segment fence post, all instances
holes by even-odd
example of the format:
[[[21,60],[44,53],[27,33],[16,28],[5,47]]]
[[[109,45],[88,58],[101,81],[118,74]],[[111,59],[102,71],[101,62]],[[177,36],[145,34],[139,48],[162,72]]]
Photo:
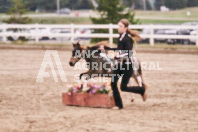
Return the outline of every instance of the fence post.
[[[150,36],[151,34],[150,39],[150,45],[153,46],[154,46],[154,36],[153,38],[154,34],[154,29],[153,25],[150,25],[151,29],[151,30],[150,34],[151,32]]]
[[[39,34],[38,36],[39,32],[38,24],[36,22],[35,27],[35,35],[36,33],[35,40],[36,44],[40,43],[39,42]]]
[[[198,47],[198,24],[196,27],[196,47]]]
[[[2,29],[3,37],[3,43],[7,43],[7,35],[6,34],[7,24],[3,24],[3,31]]]
[[[109,24],[109,43],[112,44],[113,44],[113,25],[111,24]]]
[[[71,41],[73,44],[74,40],[74,24],[72,23],[70,27],[71,27]]]

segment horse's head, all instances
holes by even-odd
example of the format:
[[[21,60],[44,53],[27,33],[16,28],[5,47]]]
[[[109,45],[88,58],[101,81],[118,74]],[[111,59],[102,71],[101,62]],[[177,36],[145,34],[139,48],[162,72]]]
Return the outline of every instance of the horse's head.
[[[84,50],[84,46],[83,48],[79,43],[78,41],[75,45],[73,42],[73,45],[72,56],[69,62],[70,66],[74,66],[76,63],[77,62],[81,59],[82,55],[82,51]]]

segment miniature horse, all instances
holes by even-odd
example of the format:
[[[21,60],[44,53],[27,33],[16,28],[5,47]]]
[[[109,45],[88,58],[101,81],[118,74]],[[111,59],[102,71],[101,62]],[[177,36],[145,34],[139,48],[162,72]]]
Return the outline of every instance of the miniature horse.
[[[100,46],[101,45],[91,46],[93,47],[88,47],[86,48],[82,46],[78,43],[77,44],[73,44],[73,47],[72,56],[69,62],[70,66],[74,66],[81,58],[85,59],[89,69],[87,72],[83,73],[80,74],[80,78],[81,80],[82,76],[87,76],[87,80],[91,78],[93,74],[98,74],[99,75],[101,76],[105,74],[110,76],[104,76],[107,77],[112,77],[111,74],[113,74],[112,64],[109,60],[105,59],[104,58],[100,56],[101,50],[98,50]],[[134,70],[130,72],[133,72],[133,75],[132,75],[139,86],[146,86],[142,78],[142,74],[141,67],[139,64],[139,67],[135,75]],[[105,50],[106,49],[110,48],[108,46],[104,46]],[[117,64],[121,64],[123,62],[121,61]],[[105,68],[104,66],[105,63]],[[93,76],[96,77],[95,75]]]

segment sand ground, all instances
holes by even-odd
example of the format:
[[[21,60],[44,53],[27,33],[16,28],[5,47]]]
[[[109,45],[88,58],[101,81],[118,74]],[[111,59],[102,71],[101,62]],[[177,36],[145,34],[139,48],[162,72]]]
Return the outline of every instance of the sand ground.
[[[134,103],[129,102],[131,94],[123,92],[121,93],[124,105],[124,110],[114,110],[102,108],[77,107],[73,106],[65,106],[62,104],[61,95],[65,89],[66,85],[73,82],[73,75],[83,71],[77,71],[72,67],[70,67],[68,63],[71,55],[71,51],[58,51],[59,56],[63,66],[68,82],[62,82],[58,75],[59,82],[55,82],[51,73],[49,78],[45,78],[43,83],[35,82],[46,50],[0,50],[0,132],[83,132],[91,131],[96,132],[140,132],[144,131],[151,132],[182,132],[193,132],[198,131],[198,55],[172,54],[163,54],[139,53],[138,56],[141,60],[141,61],[159,63],[159,67],[163,70],[143,70],[143,76],[145,81],[149,87],[149,96],[146,102],[142,101],[141,96],[137,95]],[[50,71],[49,66],[45,71]],[[53,64],[55,65],[54,59]]]

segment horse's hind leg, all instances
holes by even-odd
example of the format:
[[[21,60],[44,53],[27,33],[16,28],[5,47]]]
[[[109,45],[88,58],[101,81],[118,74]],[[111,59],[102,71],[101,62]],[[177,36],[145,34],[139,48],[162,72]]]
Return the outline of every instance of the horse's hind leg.
[[[138,85],[138,86],[142,87],[143,85],[142,81],[142,77],[139,75],[134,75],[135,80]]]
[[[134,93],[131,93],[131,102],[134,102],[135,98],[135,97]],[[129,81],[129,85],[132,86],[133,86],[131,78]]]

